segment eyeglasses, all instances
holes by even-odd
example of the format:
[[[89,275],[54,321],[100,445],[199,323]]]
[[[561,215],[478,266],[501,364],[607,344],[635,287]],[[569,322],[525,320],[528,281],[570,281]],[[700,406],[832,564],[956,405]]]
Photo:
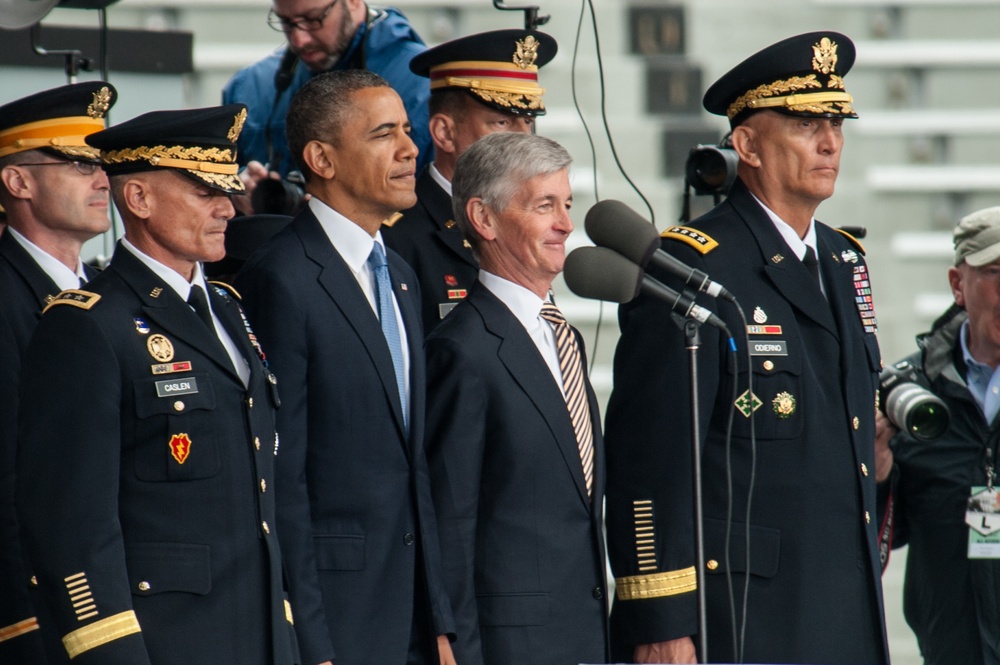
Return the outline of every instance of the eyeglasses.
[[[40,163],[27,163],[13,164],[16,166],[43,166],[58,165],[56,166],[72,165],[77,172],[81,175],[86,176],[92,175],[100,168],[100,164],[94,162],[68,161],[59,161]]]
[[[314,17],[285,18],[276,13],[273,9],[269,10],[267,21],[268,25],[274,30],[288,33],[294,30],[299,30],[307,32],[313,32],[321,29],[330,13],[339,0],[334,0],[328,4],[318,16]]]

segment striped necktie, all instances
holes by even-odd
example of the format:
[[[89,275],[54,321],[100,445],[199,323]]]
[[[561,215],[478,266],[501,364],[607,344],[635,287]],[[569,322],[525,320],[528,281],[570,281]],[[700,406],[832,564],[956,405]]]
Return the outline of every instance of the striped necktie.
[[[368,262],[374,278],[375,296],[377,302],[381,327],[391,355],[403,417],[404,427],[408,434],[408,413],[406,397],[406,380],[404,374],[404,360],[401,337],[397,321],[387,258],[381,245],[376,241],[368,258]]]
[[[556,340],[564,396],[576,437],[588,495],[591,496],[593,481],[593,462],[594,450],[592,425],[581,355],[575,335],[560,310],[550,303],[545,303],[541,310],[541,317],[552,325]]]

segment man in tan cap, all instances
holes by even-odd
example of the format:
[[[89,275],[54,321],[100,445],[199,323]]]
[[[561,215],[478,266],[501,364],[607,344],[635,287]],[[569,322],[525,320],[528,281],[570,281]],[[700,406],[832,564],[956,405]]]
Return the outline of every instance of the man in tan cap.
[[[914,381],[943,400],[951,414],[947,431],[934,441],[920,440],[901,432],[892,440],[899,471],[893,546],[909,545],[903,610],[927,665],[989,663],[1000,663],[1000,626],[997,622],[997,600],[1000,596],[1000,508],[995,480],[1000,429],[1000,253],[1000,207],[991,207],[965,216],[954,229],[955,263],[947,272],[955,302],[933,325],[930,332],[917,336],[919,351],[906,358]]]
[[[0,607],[0,662],[37,663],[41,659],[37,620],[28,599],[30,575],[23,566],[13,502],[19,379],[22,357],[46,303],[63,289],[78,288],[97,273],[81,262],[80,252],[85,241],[108,230],[109,183],[99,163],[98,151],[85,143],[85,136],[105,128],[104,116],[117,99],[114,87],[104,81],[95,81],[59,87],[33,94],[0,107],[0,207],[6,211],[7,230],[0,229],[0,287],[4,304],[0,308],[0,439]]]

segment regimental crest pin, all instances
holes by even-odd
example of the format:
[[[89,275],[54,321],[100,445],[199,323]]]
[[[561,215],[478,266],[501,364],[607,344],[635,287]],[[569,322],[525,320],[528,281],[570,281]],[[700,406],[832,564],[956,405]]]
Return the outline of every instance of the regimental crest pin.
[[[137,332],[141,334],[149,334],[150,330],[148,323],[143,318],[139,317],[134,317],[134,321],[136,328]]]
[[[153,358],[162,363],[170,362],[174,356],[174,347],[168,338],[160,334],[153,334],[147,340],[147,349]]]
[[[527,35],[524,39],[516,41],[516,50],[513,56],[513,63],[522,70],[534,65],[537,58],[537,53],[540,43],[533,35]]]
[[[772,410],[779,419],[786,419],[792,416],[796,409],[796,401],[794,396],[784,391],[777,394],[772,400]]]
[[[846,263],[858,263],[858,256],[856,252],[851,249],[842,251],[841,256],[842,260]]]
[[[444,276],[444,280],[447,287],[457,287],[458,283],[457,278],[453,275],[448,274]]]
[[[757,306],[754,310],[752,317],[755,323],[760,324],[765,323],[768,319],[767,315],[761,307]]]
[[[191,441],[187,433],[183,433],[172,435],[168,445],[171,452],[171,456],[180,464],[184,464],[190,453]]]

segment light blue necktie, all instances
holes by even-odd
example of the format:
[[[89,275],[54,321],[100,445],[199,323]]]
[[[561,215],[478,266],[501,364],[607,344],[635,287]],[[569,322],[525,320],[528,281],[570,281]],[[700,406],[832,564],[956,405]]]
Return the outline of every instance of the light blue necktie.
[[[375,292],[382,331],[388,345],[394,367],[397,386],[403,415],[404,427],[408,434],[408,412],[406,399],[403,350],[393,300],[389,269],[384,251],[381,245],[376,242],[368,259],[368,263],[373,273]]]

